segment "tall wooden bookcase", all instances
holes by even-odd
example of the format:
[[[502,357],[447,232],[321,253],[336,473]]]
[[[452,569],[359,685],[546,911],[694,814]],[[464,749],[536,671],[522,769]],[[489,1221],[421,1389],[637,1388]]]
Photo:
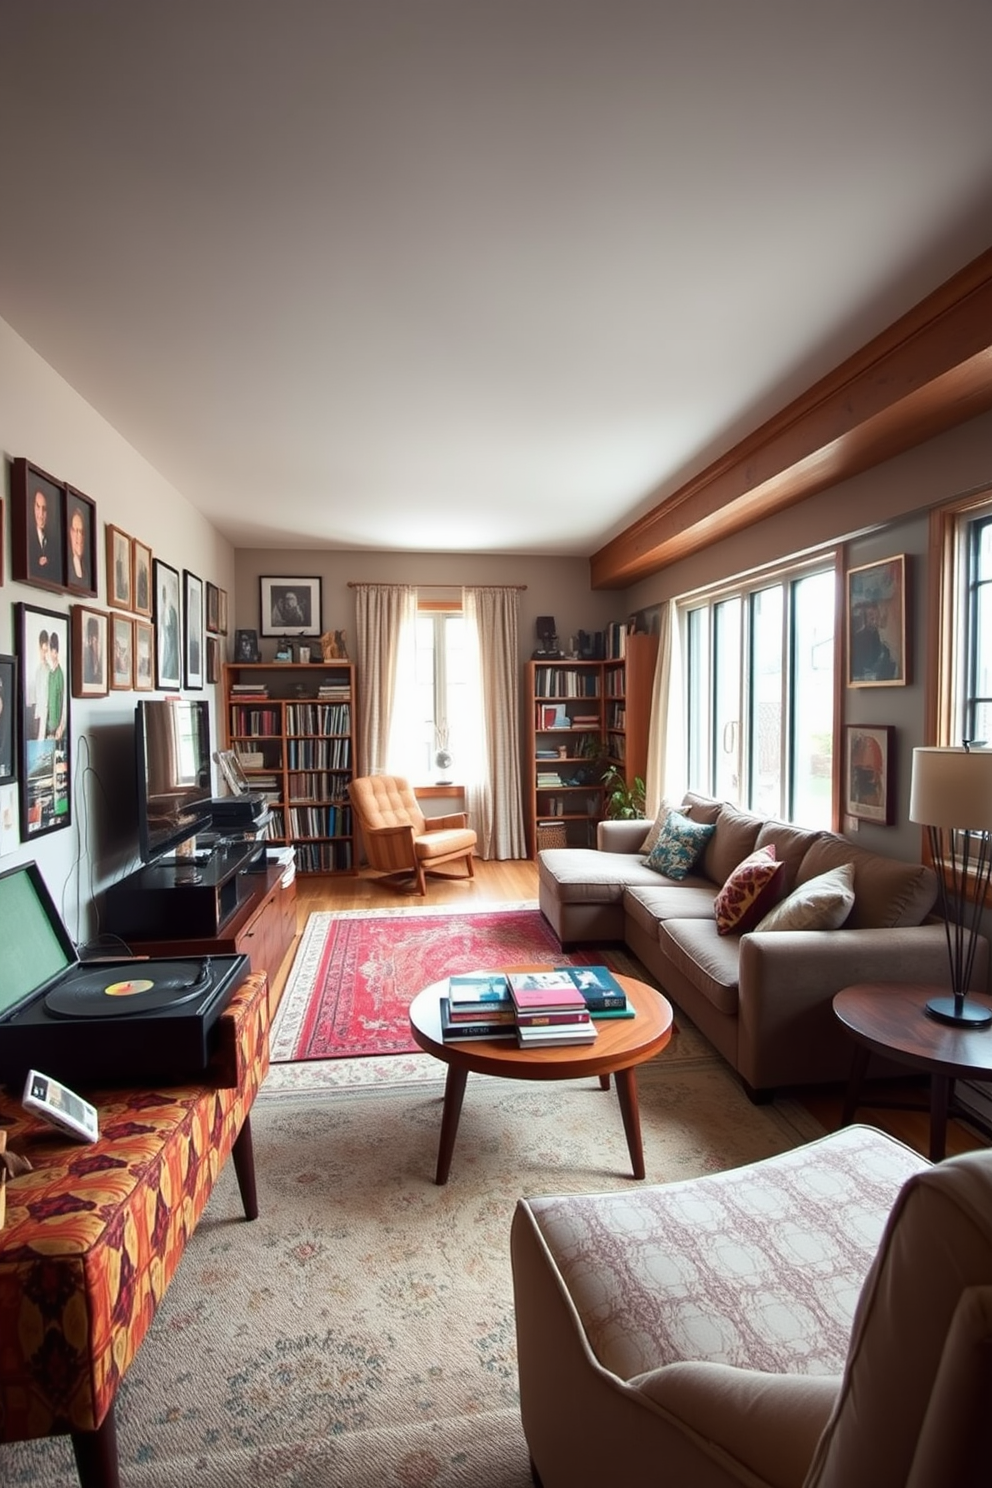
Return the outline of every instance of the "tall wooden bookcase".
[[[299,874],[353,874],[357,868],[351,809],[347,792],[355,763],[354,664],[346,661],[316,664],[272,663],[232,663],[224,666],[225,729],[227,746],[236,753],[253,787],[267,796],[273,814],[268,838],[275,843],[292,843]]]
[[[530,856],[545,846],[595,846],[597,824],[604,814],[603,770],[608,763],[619,767],[628,781],[645,776],[652,687],[658,647],[658,637],[639,633],[624,636],[624,655],[596,661],[558,660],[533,660],[527,663],[526,692],[528,717],[525,812]]]

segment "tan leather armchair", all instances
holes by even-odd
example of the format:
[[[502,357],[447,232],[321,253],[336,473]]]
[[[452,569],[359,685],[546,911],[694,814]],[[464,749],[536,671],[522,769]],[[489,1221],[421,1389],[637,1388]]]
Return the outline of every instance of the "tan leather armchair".
[[[511,1238],[522,1416],[536,1481],[546,1488],[742,1488],[977,1488],[992,1475],[992,1151],[975,1152],[932,1166],[898,1142],[868,1127],[854,1126],[793,1151],[737,1170],[655,1187],[519,1201]]]
[[[476,832],[468,827],[466,813],[454,813],[434,818],[425,818],[408,781],[400,777],[375,775],[353,779],[349,786],[349,794],[361,832],[370,866],[399,881],[406,881],[422,895],[426,895],[426,874],[433,874],[439,865],[464,859],[468,877],[474,877],[473,855],[477,840]]]

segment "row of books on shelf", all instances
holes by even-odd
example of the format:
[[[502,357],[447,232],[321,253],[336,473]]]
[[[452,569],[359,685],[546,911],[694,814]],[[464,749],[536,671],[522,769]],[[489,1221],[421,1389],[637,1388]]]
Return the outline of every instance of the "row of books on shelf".
[[[514,1039],[520,1047],[543,1047],[594,1043],[598,1033],[596,1025],[600,1019],[633,1017],[635,1013],[619,983],[606,966],[578,966],[511,972],[475,973],[448,977],[448,995],[441,998],[441,1033],[446,1043],[482,1039]]]
[[[534,689],[536,695],[550,698],[563,697],[590,697],[599,695],[599,673],[593,670],[583,671],[566,669],[560,667],[536,666],[534,677]]]
[[[330,738],[295,738],[287,740],[287,761],[289,769],[321,769],[344,770],[351,768],[351,740],[346,737],[335,736]]]
[[[600,726],[599,711],[581,710],[573,707],[572,711],[564,704],[537,703],[535,719],[537,732],[556,732],[574,729],[587,729],[598,730]]]
[[[351,715],[350,704],[346,702],[321,702],[317,703],[297,703],[287,704],[285,725],[287,734],[309,735],[349,734],[351,730]]]

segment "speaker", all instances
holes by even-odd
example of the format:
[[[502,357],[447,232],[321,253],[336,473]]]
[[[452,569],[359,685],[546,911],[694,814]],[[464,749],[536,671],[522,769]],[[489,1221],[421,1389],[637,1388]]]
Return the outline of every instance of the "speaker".
[[[556,637],[557,631],[554,616],[537,616],[535,628],[538,638],[545,642],[550,642]]]

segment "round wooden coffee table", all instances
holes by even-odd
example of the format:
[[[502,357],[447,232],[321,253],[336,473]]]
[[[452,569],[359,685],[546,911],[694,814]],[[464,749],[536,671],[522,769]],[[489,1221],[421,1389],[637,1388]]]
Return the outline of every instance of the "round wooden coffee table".
[[[633,1018],[596,1020],[598,1035],[593,1045],[522,1049],[509,1041],[485,1040],[445,1043],[441,1035],[439,1001],[449,991],[446,978],[420,991],[410,1006],[411,1035],[422,1049],[448,1065],[435,1182],[441,1185],[447,1181],[467,1079],[469,1072],[525,1080],[560,1080],[599,1076],[601,1088],[608,1089],[610,1075],[615,1075],[619,1104],[634,1176],[642,1180],[645,1175],[635,1068],[665,1048],[671,1038],[673,1018],[672,1006],[657,990],[633,978],[616,975],[636,1013]],[[546,967],[513,967],[499,970],[546,970]]]
[[[983,1081],[992,1080],[992,1026],[972,1027],[947,1024],[928,1016],[925,1010],[928,999],[945,989],[920,984],[898,983],[857,984],[843,989],[833,999],[833,1011],[857,1042],[842,1118],[845,1125],[853,1119],[871,1052],[876,1052],[894,1061],[930,1074],[930,1160],[939,1161],[945,1156],[947,1119],[954,1080],[960,1077]],[[988,1006],[988,999],[969,992],[969,999]]]

